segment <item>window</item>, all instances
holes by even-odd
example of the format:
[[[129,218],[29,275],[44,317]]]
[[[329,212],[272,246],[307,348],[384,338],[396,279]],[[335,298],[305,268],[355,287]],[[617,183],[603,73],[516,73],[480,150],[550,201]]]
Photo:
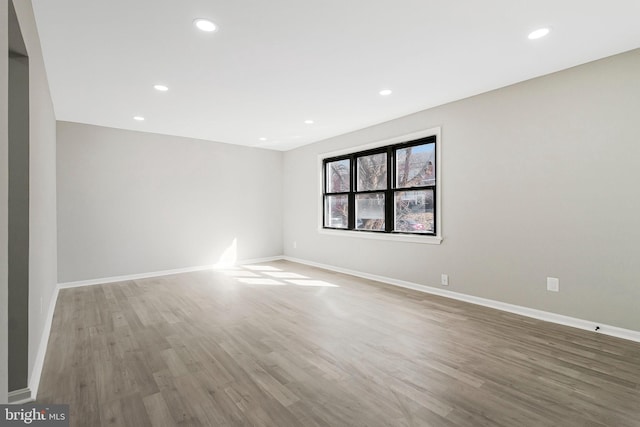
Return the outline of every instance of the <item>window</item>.
[[[350,153],[333,154],[322,158],[322,174],[323,178],[322,199],[323,213],[322,228],[326,230],[343,230],[373,234],[390,235],[439,236],[437,179],[438,157],[438,134],[431,131],[430,135]]]

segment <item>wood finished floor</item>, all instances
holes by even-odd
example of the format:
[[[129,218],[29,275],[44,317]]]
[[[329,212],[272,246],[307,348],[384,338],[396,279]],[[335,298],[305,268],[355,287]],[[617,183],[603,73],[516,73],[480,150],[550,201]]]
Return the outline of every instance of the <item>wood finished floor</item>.
[[[266,426],[270,427],[357,426],[640,426],[640,344],[526,318],[486,308],[283,261],[213,272],[208,271],[61,290],[56,309],[38,396],[38,403],[70,403],[71,426]]]

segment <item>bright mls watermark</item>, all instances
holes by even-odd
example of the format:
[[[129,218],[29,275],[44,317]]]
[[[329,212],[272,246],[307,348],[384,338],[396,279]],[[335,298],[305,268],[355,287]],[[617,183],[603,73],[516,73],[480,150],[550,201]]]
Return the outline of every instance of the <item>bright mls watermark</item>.
[[[0,427],[19,426],[64,427],[69,427],[69,405],[48,405],[27,404],[23,405],[0,405]]]

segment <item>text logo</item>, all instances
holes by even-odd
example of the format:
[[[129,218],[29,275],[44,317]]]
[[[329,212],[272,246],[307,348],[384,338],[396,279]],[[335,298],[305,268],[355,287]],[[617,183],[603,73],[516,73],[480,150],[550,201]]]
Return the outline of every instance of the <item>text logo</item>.
[[[69,427],[69,405],[46,405],[27,404],[23,405],[0,405],[0,427],[26,426],[55,427]]]

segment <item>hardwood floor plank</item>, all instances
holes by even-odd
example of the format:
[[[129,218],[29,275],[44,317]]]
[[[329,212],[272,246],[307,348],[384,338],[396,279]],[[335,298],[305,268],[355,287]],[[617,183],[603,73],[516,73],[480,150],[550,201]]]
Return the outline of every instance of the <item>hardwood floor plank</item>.
[[[159,392],[147,396],[143,398],[143,403],[145,407],[147,415],[151,424],[155,427],[174,427],[175,422],[167,405],[162,394]]]

